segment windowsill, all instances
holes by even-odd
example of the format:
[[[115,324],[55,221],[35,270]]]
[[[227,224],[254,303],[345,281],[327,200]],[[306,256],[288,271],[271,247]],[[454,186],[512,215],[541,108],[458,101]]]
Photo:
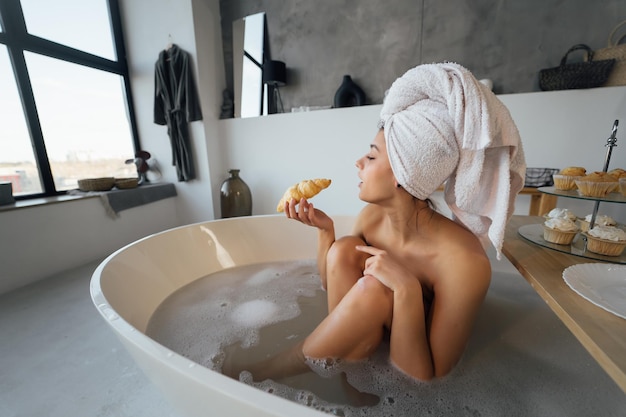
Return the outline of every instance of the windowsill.
[[[58,196],[50,197],[45,197],[23,200],[18,200],[13,203],[8,204],[0,205],[0,212],[10,211],[15,210],[26,208],[52,204],[76,200],[86,198],[92,198],[97,196],[83,196],[63,195]]]
[[[105,197],[107,204],[112,198],[121,203],[117,204],[114,201],[114,212],[116,213],[122,210],[150,203],[164,198],[173,197],[177,195],[174,185],[170,183],[158,183],[156,184],[146,184],[133,189],[120,190],[116,189],[104,192],[94,192],[75,194],[69,194],[51,197],[46,197],[23,200],[18,200],[10,204],[0,205],[0,213],[15,210],[46,205],[92,198],[101,198]]]

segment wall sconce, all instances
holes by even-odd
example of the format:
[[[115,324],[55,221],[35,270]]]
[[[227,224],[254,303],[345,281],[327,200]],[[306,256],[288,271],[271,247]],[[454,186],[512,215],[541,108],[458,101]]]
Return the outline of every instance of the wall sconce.
[[[272,90],[271,94],[272,98],[269,111],[268,113],[280,113],[284,112],[282,100],[280,93],[279,88],[286,85],[286,66],[284,62],[271,60],[265,62],[263,66],[263,83],[268,85],[268,87]]]

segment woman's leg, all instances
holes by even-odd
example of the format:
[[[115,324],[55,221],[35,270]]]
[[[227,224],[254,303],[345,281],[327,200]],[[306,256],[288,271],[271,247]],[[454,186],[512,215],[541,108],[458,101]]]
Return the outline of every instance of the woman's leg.
[[[310,371],[302,351],[303,341],[274,356],[262,361],[254,363],[234,365],[226,362],[222,368],[222,373],[234,379],[239,379],[240,373],[245,370],[251,373],[254,381],[262,381],[266,379],[270,379],[278,381],[284,378],[304,373]]]
[[[223,373],[238,380],[240,371],[245,369],[251,372],[255,381],[270,379],[277,380],[311,370],[306,363],[306,358],[356,360],[364,359],[374,352],[382,340],[385,328],[391,327],[393,304],[393,293],[376,279],[370,276],[365,276],[356,282],[337,306],[305,340],[269,359],[253,364],[235,367],[228,363],[223,368]]]
[[[305,357],[320,358],[330,358],[350,360],[359,360],[370,356],[376,349],[382,340],[386,328],[390,328],[393,310],[393,292],[372,276],[365,276],[357,281],[343,298],[315,330],[305,339],[302,351]]]
[[[361,239],[354,236],[347,236],[336,240],[328,251],[326,260],[327,264],[326,274],[327,283],[326,281],[329,314],[338,304],[363,274],[365,261],[370,255],[356,250],[355,246],[367,244]]]

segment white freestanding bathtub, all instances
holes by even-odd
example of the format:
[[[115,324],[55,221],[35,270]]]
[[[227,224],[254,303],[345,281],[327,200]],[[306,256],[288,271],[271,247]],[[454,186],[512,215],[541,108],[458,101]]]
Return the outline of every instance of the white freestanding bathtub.
[[[96,307],[143,370],[177,409],[185,416],[278,416],[291,417],[324,416],[328,414],[234,380],[197,363],[167,348],[146,335],[147,326],[153,314],[163,301],[180,288],[207,275],[232,267],[284,261],[311,260],[316,256],[317,231],[279,215],[217,220],[180,227],[144,238],[115,252],[98,266],[91,279],[91,295]],[[418,385],[410,394],[419,400],[404,415],[431,414],[501,416],[554,415],[573,417],[593,415],[622,416],[626,405],[626,397],[508,262],[491,262],[494,272],[489,292],[479,314],[472,337],[454,376],[437,383]],[[354,217],[334,217],[338,237],[349,232]],[[373,408],[373,416],[381,410]]]
[[[144,334],[150,318],[161,302],[178,289],[197,279],[229,267],[276,261],[310,259],[315,258],[317,233],[314,229],[277,215],[233,218],[189,225],[146,237],[115,252],[100,264],[94,273],[91,282],[91,294],[94,304],[142,369],[172,403],[187,416],[217,415],[222,416],[323,416],[327,414],[262,391],[199,365],[159,344]],[[335,224],[338,234],[349,233],[353,217],[335,217]]]

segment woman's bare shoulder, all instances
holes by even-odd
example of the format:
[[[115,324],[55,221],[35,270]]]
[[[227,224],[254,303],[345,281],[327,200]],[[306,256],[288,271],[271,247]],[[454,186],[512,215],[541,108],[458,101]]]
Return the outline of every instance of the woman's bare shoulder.
[[[462,226],[452,221],[447,226],[443,228],[439,239],[440,263],[441,267],[446,269],[448,273],[443,276],[454,276],[460,274],[467,276],[470,275],[488,280],[491,274],[491,268],[489,259],[480,240],[471,232]]]
[[[381,218],[382,214],[382,210],[378,207],[372,204],[368,204],[361,210],[357,217],[353,231],[353,234],[357,236],[363,236],[365,232],[370,229],[373,225],[378,224]]]

